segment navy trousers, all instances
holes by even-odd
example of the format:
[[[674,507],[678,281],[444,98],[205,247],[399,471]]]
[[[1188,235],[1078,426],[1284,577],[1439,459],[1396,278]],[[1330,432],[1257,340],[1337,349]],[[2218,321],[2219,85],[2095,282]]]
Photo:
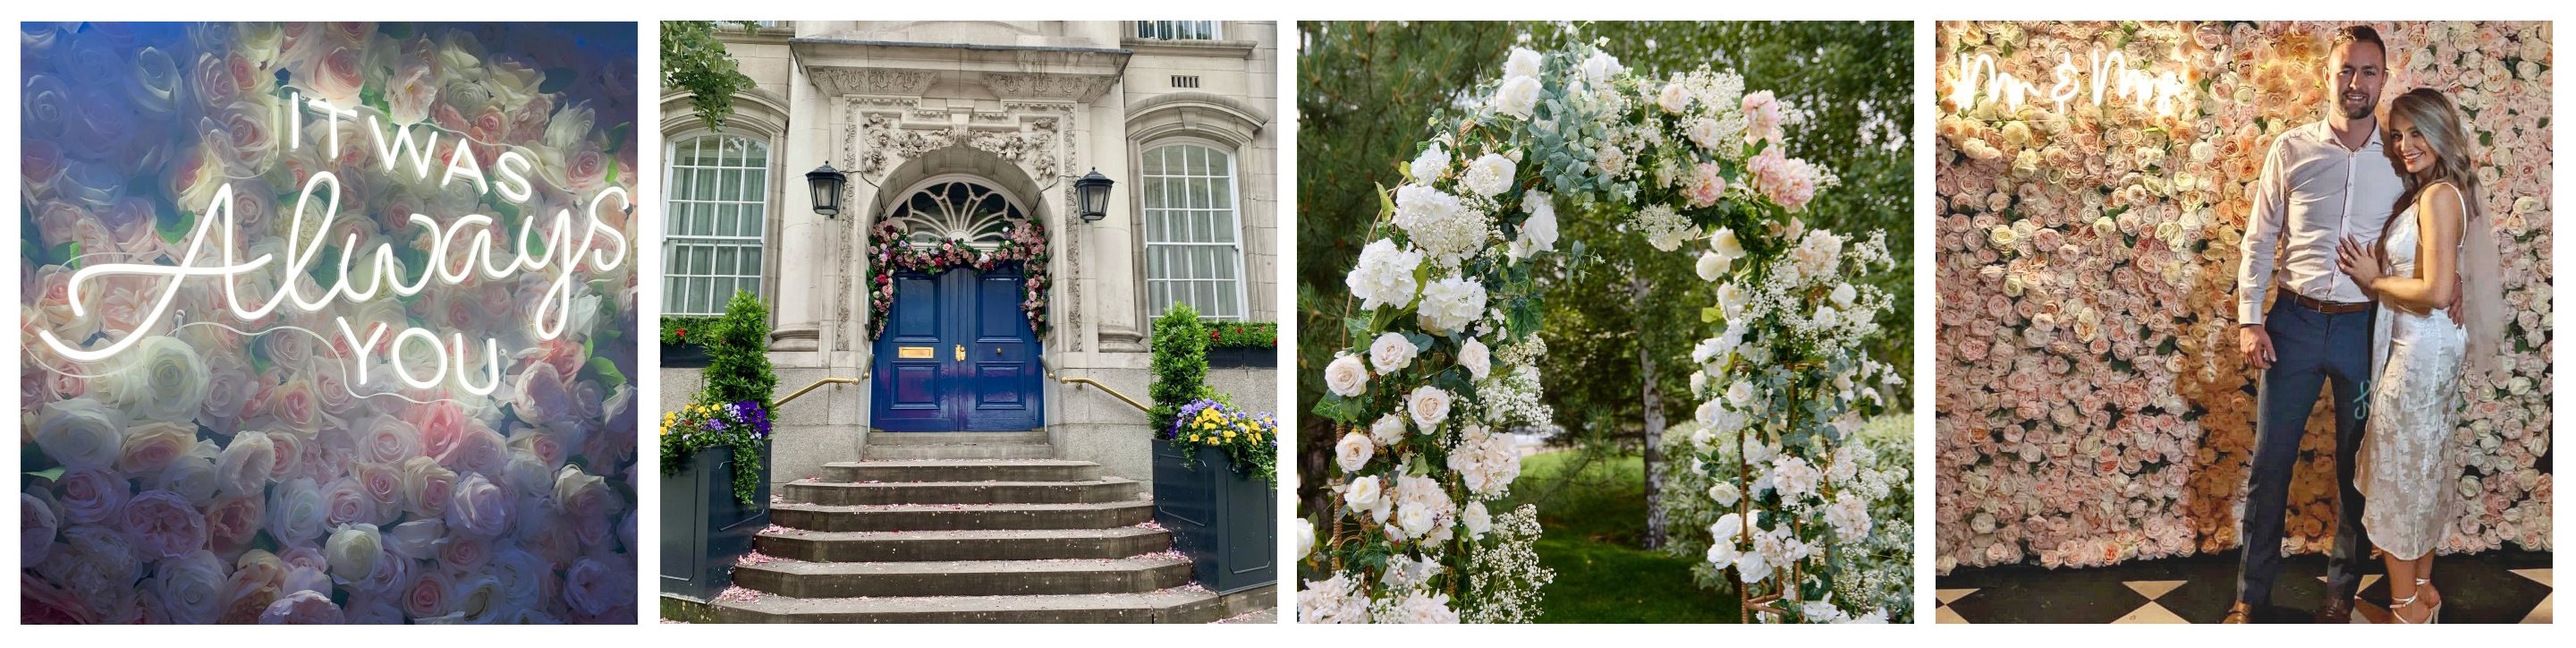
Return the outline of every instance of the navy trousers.
[[[2308,418],[2322,389],[2330,387],[2336,428],[2335,461],[2339,490],[2337,519],[2327,570],[2328,601],[2353,598],[2360,580],[2352,568],[2363,554],[2362,497],[2354,485],[2356,455],[2365,429],[2360,415],[2370,376],[2375,308],[2353,313],[2327,314],[2302,306],[2289,299],[2277,299],[2264,324],[2278,357],[2273,366],[2265,371],[2258,389],[2256,440],[2241,528],[2242,554],[2236,599],[2260,607],[2269,603],[2280,568],[2287,496]]]

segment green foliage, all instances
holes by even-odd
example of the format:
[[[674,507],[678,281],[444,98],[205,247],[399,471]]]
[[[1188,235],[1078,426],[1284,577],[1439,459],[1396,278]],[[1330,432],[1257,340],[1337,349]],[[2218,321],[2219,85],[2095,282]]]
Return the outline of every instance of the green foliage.
[[[1700,559],[1639,548],[1645,529],[1644,475],[1641,458],[1586,450],[1570,450],[1537,454],[1524,459],[1522,476],[1509,500],[1496,503],[1496,509],[1508,510],[1526,503],[1537,503],[1545,533],[1536,545],[1541,563],[1555,570],[1558,577],[1547,586],[1548,598],[1540,623],[1733,623],[1741,617],[1734,597],[1711,597],[1694,582],[1690,567]]]
[[[770,332],[766,306],[750,291],[738,291],[729,302],[725,314],[715,321],[706,344],[710,362],[705,370],[706,386],[701,399],[722,403],[749,401],[759,403],[764,411],[774,409],[773,397],[777,381],[766,355],[766,343]]]
[[[668,345],[683,344],[701,346],[706,346],[707,341],[714,339],[714,326],[722,318],[709,316],[683,316],[665,315],[660,317],[660,343]]]
[[[1275,349],[1278,344],[1278,330],[1276,322],[1209,322],[1210,348],[1246,348]]]
[[[1186,304],[1174,303],[1167,313],[1153,321],[1151,357],[1152,376],[1148,394],[1152,406],[1148,420],[1154,430],[1170,430],[1178,411],[1193,402],[1209,397],[1212,391],[1206,384],[1208,336],[1198,313]]]
[[[737,63],[716,36],[721,24],[729,22],[750,29],[754,28],[750,21],[661,21],[660,26],[660,64],[662,72],[661,86],[667,90],[683,90],[690,93],[694,110],[709,130],[721,130],[724,121],[733,114],[733,95],[754,88],[754,81],[739,72]]]

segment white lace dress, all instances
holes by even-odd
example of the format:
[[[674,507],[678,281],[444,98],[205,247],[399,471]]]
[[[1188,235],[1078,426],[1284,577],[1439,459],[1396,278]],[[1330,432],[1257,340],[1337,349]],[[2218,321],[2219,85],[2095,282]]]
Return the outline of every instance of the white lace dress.
[[[2453,486],[2459,474],[2451,449],[2460,402],[2460,384],[2466,333],[2442,310],[2411,314],[2383,301],[2376,326],[2386,342],[2379,347],[2366,422],[2366,435],[2359,456],[2358,488],[2365,496],[2364,525],[2371,543],[2402,559],[2418,558],[2441,544],[2460,501]],[[2391,273],[2404,277],[2415,274],[2420,234],[2413,208],[2409,208],[2391,225],[2385,236]]]

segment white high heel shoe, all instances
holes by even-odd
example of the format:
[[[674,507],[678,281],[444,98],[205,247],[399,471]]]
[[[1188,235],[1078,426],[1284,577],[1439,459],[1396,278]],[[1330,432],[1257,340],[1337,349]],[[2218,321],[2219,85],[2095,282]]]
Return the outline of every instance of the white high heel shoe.
[[[2397,609],[2412,605],[2420,598],[2429,586],[2429,579],[2420,579],[2415,579],[2416,595],[2402,598],[2392,598],[2390,608],[2390,616],[2400,624],[2411,624],[2415,623],[2405,619]],[[2439,624],[2439,616],[2441,605],[2437,603],[2430,608],[2426,619],[2423,623],[2428,625]]]

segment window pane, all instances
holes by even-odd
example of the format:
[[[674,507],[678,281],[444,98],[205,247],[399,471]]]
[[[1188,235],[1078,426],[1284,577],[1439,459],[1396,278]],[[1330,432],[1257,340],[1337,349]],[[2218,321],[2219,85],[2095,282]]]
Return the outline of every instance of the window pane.
[[[692,199],[701,200],[711,200],[717,196],[716,191],[717,176],[712,172],[702,171],[693,174],[694,188],[690,194]]]
[[[764,236],[765,228],[765,202],[755,202],[743,205],[743,214],[742,235],[756,238]]]
[[[729,246],[715,249],[714,272],[721,275],[735,275],[740,274],[737,270],[738,254],[735,248]]]
[[[728,203],[716,206],[716,214],[711,235],[720,236],[737,236],[738,205]]]
[[[767,165],[766,144],[752,141],[747,148],[746,166],[765,169]]]
[[[1210,206],[1214,208],[1229,209],[1233,208],[1232,183],[1230,177],[1221,175],[1209,180],[1213,201]]]

